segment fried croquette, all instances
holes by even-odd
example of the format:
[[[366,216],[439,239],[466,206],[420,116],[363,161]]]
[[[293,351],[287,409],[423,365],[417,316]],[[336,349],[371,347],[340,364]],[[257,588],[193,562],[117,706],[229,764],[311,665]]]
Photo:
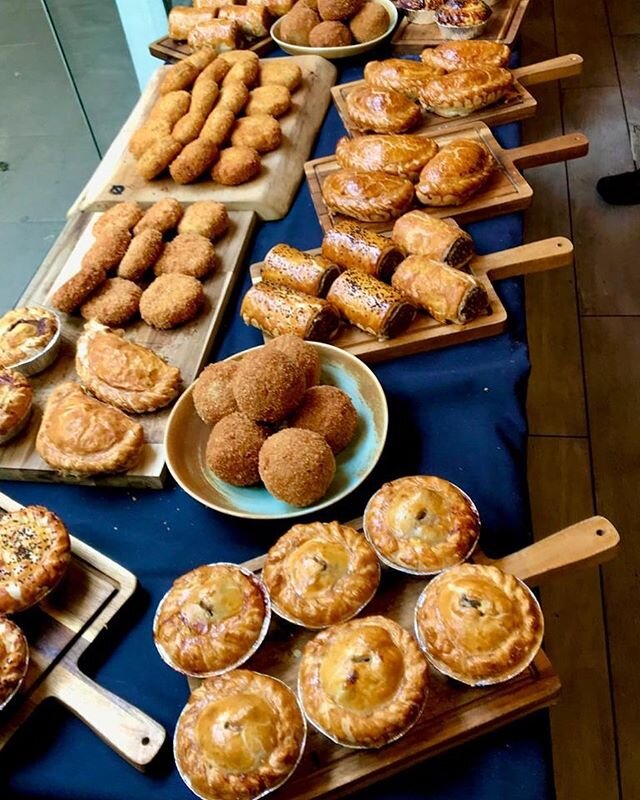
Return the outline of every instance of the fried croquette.
[[[187,275],[176,273],[159,275],[142,294],[140,301],[140,313],[144,321],[151,326],[160,329],[170,329],[185,323],[197,316],[204,302],[204,294],[203,287],[197,279]]]
[[[289,91],[285,86],[275,85],[258,87],[250,93],[249,101],[245,109],[245,115],[266,114],[276,118],[285,114],[291,108],[291,97]]]
[[[210,425],[214,425],[224,417],[239,410],[233,392],[233,381],[239,365],[239,361],[224,361],[209,365],[202,371],[195,384],[192,394],[193,401],[196,412],[203,422]]]
[[[334,456],[324,437],[315,432],[298,428],[287,428],[269,437],[260,450],[259,459],[259,475],[268,491],[277,498],[294,506],[305,507],[314,503],[326,494],[335,475],[336,466]]]
[[[232,111],[234,115],[240,113],[245,106],[249,99],[249,90],[245,84],[239,81],[235,80],[224,84],[221,90],[218,101],[217,106],[212,113],[221,108],[226,108]]]
[[[165,95],[170,92],[188,89],[194,82],[198,76],[201,70],[196,66],[185,59],[177,63],[165,68],[165,73],[159,87],[159,91],[161,95]]]
[[[201,72],[217,58],[217,54],[213,48],[206,46],[194,49],[194,51],[183,61],[191,64],[197,68],[199,73]]]
[[[197,80],[196,85],[200,82],[214,80],[219,86],[233,64],[219,56],[202,71]]]
[[[244,117],[237,120],[231,134],[231,142],[233,146],[242,146],[249,147],[262,154],[276,149],[282,144],[282,133],[280,123],[268,114],[255,114],[249,117]]]
[[[298,87],[302,80],[302,72],[299,66],[285,61],[277,61],[265,60],[260,63],[260,71],[259,82],[261,86],[280,85],[285,86],[290,92],[294,92]]]
[[[309,46],[309,37],[312,30],[319,25],[321,21],[319,15],[311,9],[302,5],[296,4],[293,9],[282,18],[279,28],[279,35],[282,40],[288,43],[301,46]]]
[[[242,60],[234,64],[223,80],[222,85],[223,88],[230,84],[238,82],[242,83],[249,88],[256,85],[259,73],[259,62],[254,60]]]
[[[250,147],[244,146],[233,146],[221,150],[218,160],[214,165],[211,174],[214,181],[223,185],[238,185],[250,181],[260,173],[261,167],[261,159],[257,151]]]
[[[186,146],[171,164],[169,170],[172,177],[175,182],[182,185],[192,183],[200,177],[215,161],[218,155],[218,148],[216,144],[207,138],[199,138]]]
[[[195,202],[188,206],[178,228],[179,234],[190,233],[198,234],[212,240],[219,238],[229,229],[229,217],[225,206],[220,202],[203,200]]]
[[[388,30],[390,23],[390,19],[387,10],[380,4],[376,2],[366,2],[353,18],[349,21],[349,27],[356,42],[361,43],[371,41],[381,36]]]
[[[259,61],[259,56],[254,51],[248,50],[231,50],[221,53],[218,57],[222,59],[232,66],[243,61],[252,61],[257,64]]]
[[[172,274],[178,273],[191,276],[198,279],[206,277],[216,267],[216,256],[215,249],[209,239],[196,233],[181,233],[170,242],[166,244],[164,249],[154,266],[155,275]]]
[[[220,479],[235,486],[248,486],[258,483],[260,479],[258,464],[260,451],[268,436],[267,430],[240,412],[236,412],[224,417],[215,425],[208,439],[206,450],[206,463],[210,470]]]
[[[197,139],[205,123],[207,116],[197,111],[190,111],[178,121],[171,132],[171,137],[184,146],[187,145]]]
[[[198,113],[206,118],[214,107],[218,98],[219,92],[219,87],[217,82],[211,78],[204,80],[198,79],[192,90],[192,98],[190,108],[190,113]]]
[[[160,118],[149,119],[143,126],[136,131],[129,142],[128,149],[136,159],[139,159],[148,148],[161,137],[169,135],[172,129],[172,125],[168,119],[160,117]]]
[[[276,349],[263,347],[244,357],[240,364],[233,382],[234,395],[240,410],[255,421],[271,423],[280,421],[290,414],[300,402],[305,390],[305,377],[294,361],[284,353]]]
[[[133,239],[119,265],[117,272],[119,277],[133,281],[139,280],[144,274],[157,260],[161,255],[164,245],[162,233],[152,228],[145,228],[137,235]]]
[[[189,110],[191,99],[189,92],[181,90],[169,93],[159,98],[154,105],[149,113],[148,120],[163,118],[167,120],[173,126]]]
[[[142,208],[136,202],[130,201],[125,201],[116,204],[104,212],[94,224],[92,230],[94,236],[98,236],[102,232],[106,232],[108,229],[117,228],[128,231],[132,230],[142,217],[144,213]]]
[[[342,23],[337,21],[324,21],[315,27],[311,32],[309,36],[309,44],[313,47],[340,47],[350,45],[353,40],[352,35],[348,27]]]
[[[173,198],[164,198],[151,206],[145,213],[141,220],[134,228],[134,233],[137,237],[143,230],[153,229],[158,231],[163,234],[176,228],[182,217],[183,211],[181,204]]]
[[[53,295],[51,302],[56,309],[70,314],[83,303],[95,289],[99,287],[106,279],[106,271],[100,267],[91,266],[81,268],[78,272],[60,286]]]
[[[108,279],[80,306],[80,315],[87,320],[95,320],[100,323],[112,327],[123,326],[137,314],[142,291],[134,282],[118,277]]]
[[[146,149],[136,164],[136,169],[140,176],[146,180],[152,180],[163,172],[182,150],[182,145],[170,136],[165,136],[158,139]]]
[[[305,377],[305,384],[307,388],[315,385],[319,382],[320,376],[320,360],[316,349],[299,337],[292,334],[284,334],[274,338],[267,343],[264,347],[276,349],[286,354],[294,362]]]
[[[235,115],[232,109],[223,106],[217,105],[209,115],[200,133],[200,138],[204,138],[209,140],[219,146],[224,143],[227,139],[235,122]]]
[[[365,0],[317,0],[318,10],[321,18],[326,21],[334,21],[346,19],[355,15],[362,6]]]
[[[358,421],[357,412],[349,396],[337,387],[329,385],[312,386],[306,391],[300,404],[290,419],[288,424],[293,428],[301,428],[314,431],[324,436],[334,455],[343,450],[352,440],[356,432]]]
[[[117,266],[124,256],[132,240],[131,233],[126,229],[109,227],[98,235],[92,245],[82,258],[82,267],[95,267],[107,271]]]

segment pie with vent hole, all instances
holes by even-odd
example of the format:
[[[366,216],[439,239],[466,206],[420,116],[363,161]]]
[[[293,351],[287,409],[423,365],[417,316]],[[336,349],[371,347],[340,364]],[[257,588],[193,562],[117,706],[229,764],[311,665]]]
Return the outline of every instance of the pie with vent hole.
[[[28,644],[26,638],[20,628],[13,621],[0,616],[0,711],[18,690],[26,674],[28,667]]]

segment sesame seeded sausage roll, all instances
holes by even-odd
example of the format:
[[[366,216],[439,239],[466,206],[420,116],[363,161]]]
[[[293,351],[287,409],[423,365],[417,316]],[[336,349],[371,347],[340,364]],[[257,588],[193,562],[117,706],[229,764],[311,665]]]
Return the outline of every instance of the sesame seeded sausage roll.
[[[425,212],[417,210],[409,212],[395,221],[392,233],[392,240],[407,252],[411,254],[426,256],[431,259],[442,262],[454,268],[462,268],[474,256],[474,246],[472,237],[460,228],[454,219],[438,219]]]
[[[324,257],[344,268],[360,270],[378,278],[388,280],[396,267],[404,258],[404,254],[390,239],[346,220],[337,222],[334,227],[325,234],[322,244],[322,253]]]
[[[262,270],[262,279],[269,282],[278,284],[315,297],[321,297],[325,296],[331,285],[340,273],[340,269],[334,262],[320,255],[314,255],[303,252],[287,244],[277,244],[266,254]]]

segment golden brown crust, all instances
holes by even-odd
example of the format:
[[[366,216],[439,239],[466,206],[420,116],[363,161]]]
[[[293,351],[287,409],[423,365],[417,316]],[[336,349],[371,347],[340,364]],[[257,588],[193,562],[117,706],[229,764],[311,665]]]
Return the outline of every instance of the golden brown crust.
[[[164,245],[162,234],[159,230],[145,227],[134,237],[118,267],[118,276],[131,281],[139,280],[156,261],[162,252]]]
[[[430,206],[453,206],[462,205],[482,188],[488,181],[497,167],[494,157],[485,146],[474,140],[458,139],[442,147],[438,153],[422,170],[416,189],[416,196],[421,203]]]
[[[285,42],[299,46],[309,46],[309,37],[312,30],[321,23],[319,15],[313,10],[300,4],[296,4],[291,11],[283,16],[279,26],[279,36]]]
[[[237,23],[245,37],[251,40],[266,37],[269,32],[269,15],[267,9],[261,6],[237,5],[225,5],[218,10],[218,19],[223,20],[232,20]]]
[[[205,21],[214,19],[216,15],[216,11],[208,8],[194,8],[186,6],[179,6],[171,9],[169,13],[168,22],[168,31],[169,37],[178,40],[186,40],[190,31],[198,24]]]
[[[343,20],[353,16],[359,11],[363,4],[364,0],[317,0],[317,6],[319,14],[323,20]]]
[[[340,273],[340,269],[336,264],[320,255],[315,255],[301,251],[296,248],[286,244],[277,244],[266,253],[261,272],[262,280],[278,284],[315,297],[325,296],[331,284]]]
[[[221,150],[218,161],[214,165],[211,171],[211,175],[214,181],[223,185],[229,185],[233,186],[242,184],[251,180],[258,176],[261,170],[261,161],[259,153],[254,149],[248,146],[235,145]]]
[[[305,378],[294,361],[284,353],[275,349],[262,347],[242,359],[233,381],[233,391],[239,409],[251,419],[265,423],[276,423],[287,417],[300,402],[306,388]]]
[[[147,122],[160,119],[164,120],[172,126],[189,110],[191,99],[190,92],[183,90],[177,90],[162,96],[157,100],[149,113]]]
[[[23,428],[30,415],[32,408],[33,393],[29,380],[18,371],[0,367],[0,445],[17,435]]]
[[[202,286],[198,280],[191,276],[178,273],[169,273],[158,276],[143,293],[140,302],[140,313],[145,322],[153,327],[161,329],[170,329],[185,323],[197,316],[204,302],[204,292]]]
[[[422,61],[434,67],[450,72],[461,69],[467,69],[482,66],[506,67],[510,57],[510,51],[509,46],[492,41],[482,40],[467,40],[465,41],[453,41],[443,43],[434,48],[426,48],[421,55]]]
[[[160,96],[173,91],[185,90],[189,88],[196,79],[200,71],[195,65],[185,60],[166,67],[159,89]]]
[[[325,233],[322,243],[322,253],[325,258],[347,269],[356,269],[385,280],[389,279],[395,268],[404,259],[404,253],[394,245],[390,239],[347,220],[341,220]]]
[[[152,143],[144,152],[136,164],[136,169],[140,176],[146,180],[152,180],[164,171],[176,157],[180,152],[182,148],[182,144],[174,139],[170,136],[161,136]]]
[[[208,139],[219,146],[227,140],[235,122],[235,114],[232,109],[218,104],[209,115],[200,133],[200,138]]]
[[[491,8],[482,0],[445,0],[436,11],[436,21],[439,25],[462,28],[480,26],[487,22],[492,13]]]
[[[217,258],[215,248],[209,239],[197,233],[179,233],[171,242],[167,243],[160,258],[155,262],[154,269],[155,275],[172,274],[179,274],[188,275],[202,280],[214,270]]]
[[[119,277],[106,280],[83,304],[80,308],[80,315],[87,320],[94,320],[99,323],[113,327],[117,327],[126,324],[138,313],[140,298],[143,290],[132,281]]]
[[[355,219],[367,222],[386,222],[396,218],[408,210],[414,198],[414,188],[412,183],[407,179],[382,172],[359,172],[349,169],[343,169],[330,174],[324,181],[321,189],[323,198],[329,209]]]
[[[34,306],[16,308],[5,313],[0,319],[0,367],[11,367],[37,355],[43,351],[58,333],[59,324],[56,315],[44,307]]]
[[[335,21],[323,21],[312,29],[309,34],[309,45],[312,47],[344,47],[352,44],[352,35],[349,28],[341,22]]]
[[[222,418],[214,426],[207,441],[205,461],[208,467],[218,478],[235,486],[249,486],[257,484],[260,480],[258,466],[259,452],[270,432],[265,427],[248,418],[245,414],[236,411]]]
[[[332,452],[336,455],[348,446],[355,436],[358,425],[358,417],[357,412],[350,397],[338,387],[330,385],[308,387],[298,407],[288,421],[290,427],[315,431],[323,436],[331,448]]]
[[[236,49],[239,43],[241,30],[236,20],[230,19],[212,19],[200,23],[193,28],[188,34],[187,41],[190,47],[194,48],[206,46],[211,48],[217,52]]]
[[[241,83],[248,89],[254,86],[257,82],[259,71],[259,60],[244,59],[234,63],[222,82],[223,90],[230,85]]]
[[[233,392],[233,381],[239,365],[239,361],[223,361],[206,366],[200,374],[195,384],[192,394],[195,410],[198,415],[206,424],[214,425],[224,417],[237,411],[238,407]]]
[[[92,230],[93,233],[96,237],[110,228],[114,227],[123,229],[130,232],[140,220],[144,213],[141,207],[136,202],[130,201],[125,201],[116,204],[102,214],[94,224]]]
[[[219,54],[219,58],[227,62],[231,67],[237,63],[245,61],[252,61],[259,65],[259,56],[254,51],[241,49],[239,50],[230,51]]]
[[[191,99],[190,111],[202,115],[206,118],[216,104],[220,92],[218,82],[211,76],[202,72],[196,81],[192,90]]]
[[[399,92],[389,89],[376,89],[363,85],[355,88],[347,94],[346,103],[347,109],[353,123],[363,130],[369,130],[379,133],[404,133],[417,125],[421,118],[421,113],[418,105]]]
[[[249,101],[245,109],[245,115],[265,114],[275,118],[279,118],[288,112],[291,106],[291,96],[288,89],[282,85],[267,85],[253,89],[250,95]]]
[[[81,305],[89,296],[96,289],[106,280],[106,270],[99,266],[88,266],[82,268],[56,290],[51,299],[51,303],[56,309],[70,314]]]
[[[125,254],[132,239],[130,231],[119,228],[109,227],[99,233],[92,245],[82,258],[82,268],[95,270],[102,269],[107,271],[117,266]]]
[[[380,4],[376,2],[365,2],[363,6],[349,22],[349,27],[355,41],[359,43],[371,41],[386,33],[390,25],[390,19],[387,10]]]
[[[338,141],[336,149],[336,161],[345,169],[368,172],[382,172],[416,181],[422,169],[438,151],[438,145],[434,140],[423,136],[407,134],[373,134],[353,138],[343,137]]]
[[[427,110],[444,117],[465,116],[476,110],[495,103],[504,96],[514,83],[511,71],[498,67],[487,66],[457,71],[434,79],[422,87],[419,93],[419,101]]]
[[[425,256],[457,268],[464,266],[474,255],[473,238],[460,228],[454,219],[439,219],[423,211],[413,210],[396,220],[392,232],[392,239],[408,253]]]
[[[260,86],[280,85],[286,87],[292,94],[299,87],[302,81],[302,71],[298,65],[282,61],[273,62],[269,60],[265,60],[260,63],[260,69],[259,80]]]
[[[297,366],[300,371],[304,374],[306,386],[308,388],[319,383],[321,372],[321,365],[318,350],[314,347],[308,344],[300,337],[290,334],[284,334],[276,337],[266,342],[265,347],[273,348],[279,350],[289,357]]]
[[[181,204],[173,198],[165,198],[156,202],[147,210],[142,218],[135,227],[134,233],[137,237],[142,231],[149,229],[157,230],[161,233],[165,233],[177,227],[183,213]]]
[[[18,690],[27,672],[29,657],[29,652],[27,640],[20,628],[13,621],[0,616],[0,711]]]
[[[443,70],[424,63],[407,59],[391,58],[381,61],[371,61],[365,66],[364,73],[365,82],[375,89],[389,89],[397,91],[412,100],[418,100],[421,88],[432,79],[444,73]]]
[[[178,226],[179,234],[187,233],[198,234],[211,240],[217,239],[225,234],[229,226],[229,218],[226,208],[223,204],[216,201],[201,200],[193,203],[187,207],[183,218]]]
[[[207,118],[209,112],[197,111],[190,111],[177,122],[171,132],[172,138],[179,142],[184,147],[198,138]]]
[[[249,147],[261,154],[277,149],[282,144],[282,131],[279,122],[268,114],[258,113],[238,119],[231,133],[231,142],[233,146]]]

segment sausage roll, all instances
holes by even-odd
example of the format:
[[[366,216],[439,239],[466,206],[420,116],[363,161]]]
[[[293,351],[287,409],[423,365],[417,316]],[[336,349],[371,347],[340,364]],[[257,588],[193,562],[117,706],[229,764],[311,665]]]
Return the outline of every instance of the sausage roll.
[[[350,323],[380,339],[392,338],[402,332],[414,319],[416,310],[398,291],[372,276],[359,270],[346,270],[335,280],[326,298]]]
[[[444,74],[444,70],[418,61],[396,58],[391,58],[381,61],[371,61],[365,66],[364,73],[365,82],[374,89],[389,89],[397,91],[412,100],[417,100],[421,88],[432,79],[440,75]]]
[[[454,219],[439,219],[423,211],[413,210],[402,216],[394,223],[391,238],[397,245],[410,254],[421,255],[459,269],[469,262],[474,254],[474,246],[472,237],[460,228]]]
[[[334,211],[365,222],[385,222],[396,218],[409,209],[415,195],[413,184],[405,178],[392,176],[382,172],[357,172],[353,170],[339,170],[327,177],[322,185],[322,196],[328,208]]]
[[[513,84],[513,76],[510,71],[499,67],[489,66],[458,71],[435,78],[422,87],[419,92],[419,101],[425,109],[443,117],[466,116],[477,110],[494,103],[504,97]]]
[[[463,204],[486,184],[497,167],[495,160],[487,148],[478,141],[461,139],[452,142],[442,147],[438,153],[422,170],[416,189],[416,194],[420,202],[429,206],[457,206]]]
[[[322,297],[326,294],[330,286],[340,273],[340,267],[334,262],[324,256],[305,253],[287,244],[277,244],[266,254],[262,270],[262,279],[268,282],[275,283],[315,297]]]
[[[488,309],[488,299],[485,289],[474,276],[423,256],[413,255],[404,260],[392,275],[392,286],[421,308],[425,309],[437,322],[448,322],[463,324],[471,321]]]
[[[317,341],[327,341],[334,337],[340,325],[340,316],[337,310],[325,300],[265,281],[262,281],[249,289],[242,300],[241,315],[245,324],[253,326],[271,336],[277,336],[285,334],[293,334],[305,339]]]
[[[423,167],[438,151],[438,145],[433,139],[423,136],[407,134],[374,134],[352,138],[344,137],[339,140],[336,150],[336,159],[342,168],[366,172],[379,171],[416,181]]]
[[[202,22],[214,19],[217,13],[215,9],[202,8],[202,9],[183,6],[177,6],[170,9],[168,20],[168,32],[170,37],[176,40],[187,40],[190,31],[198,24]]]
[[[213,19],[197,24],[189,33],[187,39],[189,46],[193,49],[208,47],[219,53],[224,51],[233,50],[239,46],[240,38],[240,28],[235,20]]]
[[[346,105],[350,118],[357,127],[363,130],[369,130],[379,133],[403,133],[416,126],[421,118],[421,112],[419,106],[397,91],[386,89],[374,89],[365,85],[354,88],[347,96]]]
[[[442,69],[447,72],[483,66],[506,67],[510,57],[510,51],[509,46],[492,41],[484,40],[462,40],[445,42],[434,48],[426,48],[421,55],[422,62],[433,67]]]
[[[384,280],[388,280],[396,267],[404,258],[404,253],[389,239],[373,231],[364,228],[347,220],[341,220],[325,234],[322,244],[322,253],[325,258],[344,268],[358,270]]]
[[[219,20],[234,20],[239,26],[243,34],[249,39],[257,39],[267,36],[269,32],[269,15],[267,10],[263,7],[257,6],[230,5],[220,8],[218,14]]]

